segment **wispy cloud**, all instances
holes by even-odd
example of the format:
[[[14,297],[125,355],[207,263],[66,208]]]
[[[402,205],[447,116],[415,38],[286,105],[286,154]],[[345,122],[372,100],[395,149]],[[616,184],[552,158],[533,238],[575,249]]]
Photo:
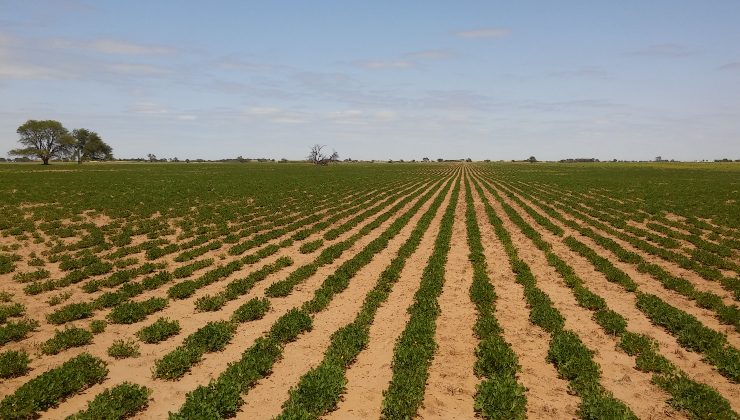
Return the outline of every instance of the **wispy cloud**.
[[[169,109],[162,105],[152,102],[139,102],[134,104],[128,108],[128,112],[135,114],[148,115],[161,115],[169,113]]]
[[[497,27],[487,27],[485,28],[480,28],[468,30],[460,31],[456,32],[455,35],[460,38],[474,39],[487,38],[500,38],[505,37],[511,34],[511,30],[507,28]]]
[[[100,39],[85,43],[82,44],[83,48],[102,53],[107,54],[136,55],[153,55],[170,54],[175,52],[174,48],[162,46],[138,44],[136,43],[126,41],[111,39]]]
[[[648,46],[630,51],[627,55],[666,58],[676,58],[694,55],[698,52],[687,46],[673,43],[665,43],[663,44],[657,44]]]
[[[446,60],[455,58],[457,55],[454,51],[443,49],[429,49],[431,50],[426,50],[407,53],[405,57],[410,60]]]
[[[562,78],[573,78],[602,79],[606,79],[609,77],[609,73],[605,70],[601,68],[597,67],[583,67],[571,70],[557,71],[547,74],[551,77]]]
[[[371,70],[399,69],[405,69],[409,68],[413,66],[413,62],[409,60],[359,60],[352,62],[355,66]]]
[[[419,51],[409,52],[404,54],[399,58],[383,60],[358,60],[351,63],[355,66],[370,70],[405,69],[412,68],[425,61],[433,61],[446,60],[454,58],[458,55],[451,50],[437,49],[431,49]]]
[[[43,47],[55,49],[71,49],[90,52],[113,55],[162,55],[175,53],[176,49],[171,47],[156,45],[141,44],[123,40],[105,38],[90,40],[78,40],[66,38],[50,38],[46,39],[33,40],[34,43]]]
[[[739,71],[740,69],[740,61],[736,62],[731,62],[718,67],[718,70],[735,71]]]

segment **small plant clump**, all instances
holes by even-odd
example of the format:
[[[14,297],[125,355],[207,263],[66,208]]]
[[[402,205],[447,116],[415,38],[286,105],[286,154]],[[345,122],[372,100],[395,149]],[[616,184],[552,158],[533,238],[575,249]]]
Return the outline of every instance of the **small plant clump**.
[[[127,341],[120,339],[113,342],[107,351],[108,355],[116,359],[120,359],[133,357],[137,357],[140,355],[139,348],[138,344],[131,340]]]

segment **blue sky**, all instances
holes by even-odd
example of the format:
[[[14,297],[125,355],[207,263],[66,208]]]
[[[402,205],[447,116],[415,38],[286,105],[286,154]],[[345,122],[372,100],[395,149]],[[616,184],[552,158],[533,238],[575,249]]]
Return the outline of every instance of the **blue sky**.
[[[143,157],[150,152],[162,157],[214,159],[239,156],[295,159],[304,157],[312,143],[326,144],[343,158],[384,159],[458,158],[499,159],[594,157],[602,159],[651,159],[656,156],[686,160],[740,157],[740,1],[464,1],[88,1],[0,1],[0,151],[16,147],[16,128],[27,119],[57,119],[70,129],[82,127],[95,130],[113,147],[116,157]]]

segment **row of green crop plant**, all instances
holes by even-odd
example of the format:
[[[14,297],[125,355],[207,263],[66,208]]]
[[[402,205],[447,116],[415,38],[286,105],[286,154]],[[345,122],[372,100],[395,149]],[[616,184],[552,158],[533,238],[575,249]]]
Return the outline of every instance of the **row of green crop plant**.
[[[154,290],[160,286],[171,281],[174,276],[170,273],[164,271],[145,279],[140,282],[126,283],[118,290],[114,292],[106,292],[90,303],[74,303],[61,308],[50,314],[47,318],[51,323],[58,324],[90,317],[95,310],[123,305],[126,313],[131,307],[140,308],[141,304],[133,303],[126,304],[127,300],[142,293],[147,290]],[[240,269],[245,264],[253,264],[264,258],[275,253],[279,250],[279,245],[271,245],[231,263],[213,270],[194,280],[185,280],[170,288],[167,295],[172,298],[179,299],[191,296],[197,289],[205,286]],[[215,307],[219,306],[216,301],[226,302],[246,292],[257,279],[268,274],[264,269],[256,272],[255,276],[233,281],[228,285],[225,292],[211,299],[206,298],[199,304],[204,307],[209,306]],[[280,259],[275,265],[271,266],[270,273],[292,264],[288,259]],[[141,319],[152,312],[142,311],[135,311],[138,315],[135,319]],[[122,318],[116,315],[115,319],[119,320]],[[116,310],[117,315],[122,310]]]
[[[119,291],[113,292],[106,292],[93,302],[82,304],[74,304],[61,308],[51,315],[50,322],[58,324],[91,316],[93,310],[108,307],[113,307],[122,303],[127,299],[137,295],[146,290],[152,290],[171,280],[173,276],[166,272],[161,272],[138,283],[125,283]],[[237,268],[240,264],[232,264],[231,266],[221,267],[194,281],[187,281],[180,287],[178,296],[189,294],[199,287],[203,287],[213,281],[215,276],[231,274],[223,271],[230,271]],[[260,259],[277,252],[278,246],[272,246],[242,258],[242,263],[255,263]],[[190,271],[204,264],[200,264],[185,266],[184,270]],[[239,282],[234,282],[233,289],[228,295],[233,295],[233,291],[240,287]],[[117,276],[113,279],[117,281],[124,276]]]
[[[449,203],[442,217],[432,253],[423,271],[419,287],[408,310],[409,319],[405,328],[395,343],[392,364],[392,377],[382,403],[382,415],[389,418],[411,418],[415,415],[423,399],[429,367],[437,347],[435,340],[436,320],[440,312],[437,300],[442,291],[445,280],[445,268],[451,240],[455,213],[460,193],[460,180],[457,179]]]
[[[552,306],[552,302],[548,296],[537,287],[537,281],[528,264],[519,257],[517,249],[503,223],[487,199],[479,182],[475,182],[475,187],[484,204],[485,212],[508,256],[510,266],[516,277],[516,281],[523,286],[525,295],[530,311],[530,321],[550,334],[550,339],[547,360],[555,366],[560,377],[568,381],[571,390],[582,398],[578,411],[580,418],[636,418],[629,408],[609,393],[600,383],[600,367],[593,359],[593,352],[584,345],[576,333],[564,329],[564,319],[560,312]],[[490,185],[483,183],[490,194],[495,192]]]
[[[666,303],[656,296],[638,291],[638,287],[628,275],[616,267],[608,260],[602,257],[582,243],[571,237],[566,237],[564,241],[570,248],[590,261],[598,271],[602,272],[608,280],[624,287],[627,291],[635,293],[637,298],[637,307],[655,324],[662,327],[677,338],[678,344],[690,351],[697,352],[704,355],[704,360],[715,366],[721,374],[734,382],[740,382],[740,351],[728,344],[726,336],[705,326],[693,316]]]
[[[474,331],[479,341],[476,351],[475,373],[481,380],[475,395],[475,409],[482,417],[492,419],[524,419],[526,412],[526,390],[517,380],[517,373],[520,369],[516,354],[502,335],[502,330],[495,316],[495,302],[497,297],[488,273],[488,268],[476,212],[469,178],[465,183],[466,197],[466,227],[468,247],[470,251],[469,260],[473,268],[473,279],[470,289],[470,297],[476,308],[477,318]]]
[[[103,381],[109,373],[104,361],[86,353],[82,353],[59,366],[43,373],[20,386],[11,394],[5,397],[0,403],[0,418],[7,419],[29,419],[38,417],[39,413],[55,406],[65,399]]]
[[[726,244],[717,244],[703,239],[700,235],[693,233],[683,233],[658,223],[652,222],[647,222],[646,226],[654,231],[664,235],[663,241],[672,241],[677,245],[676,240],[682,240],[693,244],[695,248],[689,252],[689,256],[693,259],[706,265],[713,266],[719,268],[740,272],[740,265],[726,258],[733,258],[734,254],[731,247]],[[603,221],[618,227],[625,229],[625,224],[623,220],[611,217],[611,206],[607,206],[594,200],[584,201],[588,206],[583,206],[584,198],[579,195],[575,201],[581,203],[581,208],[591,208],[589,214]],[[627,226],[626,229],[637,236],[654,235],[650,230],[638,228],[634,226]],[[657,244],[665,246],[663,242],[655,241]],[[670,248],[676,248],[677,246],[673,246]]]
[[[124,303],[130,299],[147,291],[155,290],[173,280],[172,274],[166,271],[162,271],[136,282],[130,282],[126,283],[116,291],[106,292],[89,302],[76,302],[65,305],[48,314],[46,318],[49,323],[57,325],[63,324],[71,321],[89,318],[94,315],[94,312],[105,308],[112,308]]]
[[[648,213],[641,210],[639,206],[635,206],[635,202],[618,200],[606,194],[590,194],[596,196],[596,200],[581,193],[570,192],[578,200],[585,200],[589,206],[608,212],[620,211],[634,220],[642,222],[648,220],[648,226],[657,231],[677,239],[685,240],[692,243],[701,248],[706,246],[708,250],[713,249],[722,254],[729,256],[721,247],[740,249],[740,241],[736,240],[740,237],[740,232],[708,223],[695,217],[686,217],[681,221],[667,218],[664,212],[656,213]],[[703,239],[705,235],[719,244],[720,248],[714,248],[718,245]],[[666,230],[666,225],[680,230]],[[656,222],[664,226],[653,227]],[[688,231],[689,235],[684,234],[679,231]]]
[[[283,228],[279,228],[237,244],[228,249],[228,253],[231,255],[239,255],[253,247],[255,242],[261,240],[263,236],[268,235],[271,237],[277,237],[294,231],[308,224],[312,224],[320,221],[323,217],[318,214],[314,214],[312,219],[308,220],[296,220],[295,217],[287,220]],[[390,198],[386,199],[386,201],[391,200],[396,195],[408,194],[412,191],[419,188],[419,183],[414,183],[410,186],[405,186],[396,191],[394,191]],[[351,205],[350,209],[356,207],[355,203],[350,202],[345,205]],[[310,201],[307,201],[305,205],[309,208],[311,207]],[[339,209],[345,210],[344,206],[340,205]],[[292,221],[292,223],[287,223],[288,221]]]
[[[172,418],[221,418],[233,415],[243,403],[241,395],[259,380],[270,373],[273,365],[281,356],[285,345],[313,327],[311,314],[319,312],[326,308],[334,296],[348,287],[350,281],[359,270],[370,262],[375,254],[383,250],[391,239],[396,236],[428,199],[433,195],[434,191],[429,191],[426,195],[416,202],[411,208],[398,218],[378,237],[373,240],[357,254],[339,266],[334,273],[325,278],[321,285],[314,293],[314,297],[300,308],[292,309],[278,319],[265,336],[258,338],[252,346],[244,352],[240,360],[229,365],[219,377],[207,385],[199,387],[187,394],[185,402],[178,412],[171,415]]]
[[[269,301],[265,299],[253,298],[242,305],[236,310],[229,321],[210,322],[192,334],[186,337],[182,345],[155,361],[154,374],[155,378],[170,380],[177,380],[190,371],[193,365],[199,362],[204,354],[223,350],[231,342],[239,323],[261,319],[268,311],[270,307]]]
[[[557,206],[582,220],[619,237],[631,243],[635,246],[662,258],[677,263],[682,267],[696,272],[704,278],[711,280],[727,281],[719,269],[727,269],[732,270],[738,268],[737,264],[725,259],[734,255],[727,247],[712,245],[711,250],[698,248],[690,252],[688,256],[680,252],[670,250],[669,248],[678,248],[678,243],[669,237],[660,236],[649,231],[629,224],[624,220],[611,216],[607,208],[600,211],[595,210],[591,207],[585,206],[580,202],[572,200],[562,202]],[[560,199],[549,192],[540,191],[540,194],[545,195],[550,200]],[[641,238],[651,239],[646,241]],[[660,247],[653,245],[657,243]]]
[[[283,297],[289,295],[296,286],[317,272],[320,267],[330,264],[342,255],[346,251],[350,249],[356,242],[376,229],[388,220],[416,197],[413,195],[407,195],[398,201],[391,207],[374,219],[368,222],[357,232],[345,240],[335,243],[325,248],[313,261],[298,268],[292,272],[284,279],[275,282],[267,288],[265,292],[268,297]],[[439,183],[435,183],[428,191],[427,196],[439,186]],[[369,214],[374,214],[386,208],[378,206]]]
[[[658,265],[647,261],[641,255],[627,250],[611,239],[598,234],[588,227],[583,227],[560,216],[561,221],[581,234],[590,238],[597,244],[613,253],[622,262],[634,264],[640,272],[648,273],[662,284],[665,289],[674,291],[696,302],[700,307],[712,310],[721,323],[734,326],[740,332],[740,309],[735,305],[726,305],[720,296],[710,292],[697,290],[691,282],[683,278],[672,275]],[[518,206],[534,211],[523,201],[519,200]],[[544,223],[543,228],[549,225]]]
[[[293,261],[290,257],[284,256],[279,258],[272,264],[267,265],[258,270],[252,272],[245,277],[230,281],[224,288],[224,290],[214,295],[206,295],[199,298],[195,301],[195,308],[199,311],[209,311],[211,312],[220,310],[228,301],[232,301],[249,292],[257,282],[264,280],[266,277],[292,265]]]
[[[705,279],[709,280],[718,281],[723,288],[733,293],[734,300],[740,300],[740,279],[723,276],[719,270],[713,267],[708,267],[693,260],[680,253],[661,248],[620,231],[612,227],[587,216],[567,206],[555,204],[560,210],[568,214],[608,235],[621,239],[643,252],[659,257],[666,261],[674,263],[683,268],[693,271]],[[515,191],[541,208],[551,215],[570,228],[577,230],[582,230],[583,226],[555,211],[539,197],[531,195],[525,191],[520,189]]]
[[[346,371],[356,359],[357,355],[368,346],[370,328],[378,309],[387,299],[399,278],[408,258],[417,250],[425,233],[429,228],[449,189],[449,182],[421,217],[405,243],[400,247],[396,256],[380,275],[374,288],[366,295],[360,311],[354,320],[333,333],[329,345],[320,364],[303,375],[296,387],[290,390],[288,400],[283,403],[283,411],[279,418],[317,418],[335,408],[345,390],[347,380]]]
[[[636,365],[639,370],[655,373],[653,381],[671,395],[669,403],[677,409],[685,411],[696,418],[733,418],[737,415],[732,410],[728,401],[715,390],[690,378],[658,353],[658,346],[650,338],[628,331],[628,321],[618,313],[608,308],[605,300],[587,288],[583,281],[565,261],[552,251],[551,245],[511,207],[502,200],[500,196],[495,197],[502,204],[512,220],[546,257],[548,262],[560,275],[567,287],[571,289],[579,306],[593,312],[592,318],[606,333],[620,338],[619,347],[632,356],[637,356]]]

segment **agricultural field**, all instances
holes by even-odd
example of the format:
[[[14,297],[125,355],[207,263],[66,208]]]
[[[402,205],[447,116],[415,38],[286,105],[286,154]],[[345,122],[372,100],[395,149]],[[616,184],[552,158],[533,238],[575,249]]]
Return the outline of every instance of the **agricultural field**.
[[[738,419],[740,403],[740,164],[580,164],[510,163],[340,164],[325,167],[297,164],[107,164],[1,165],[0,175],[0,419],[46,418],[50,419],[157,418],[186,419],[435,418]]]

